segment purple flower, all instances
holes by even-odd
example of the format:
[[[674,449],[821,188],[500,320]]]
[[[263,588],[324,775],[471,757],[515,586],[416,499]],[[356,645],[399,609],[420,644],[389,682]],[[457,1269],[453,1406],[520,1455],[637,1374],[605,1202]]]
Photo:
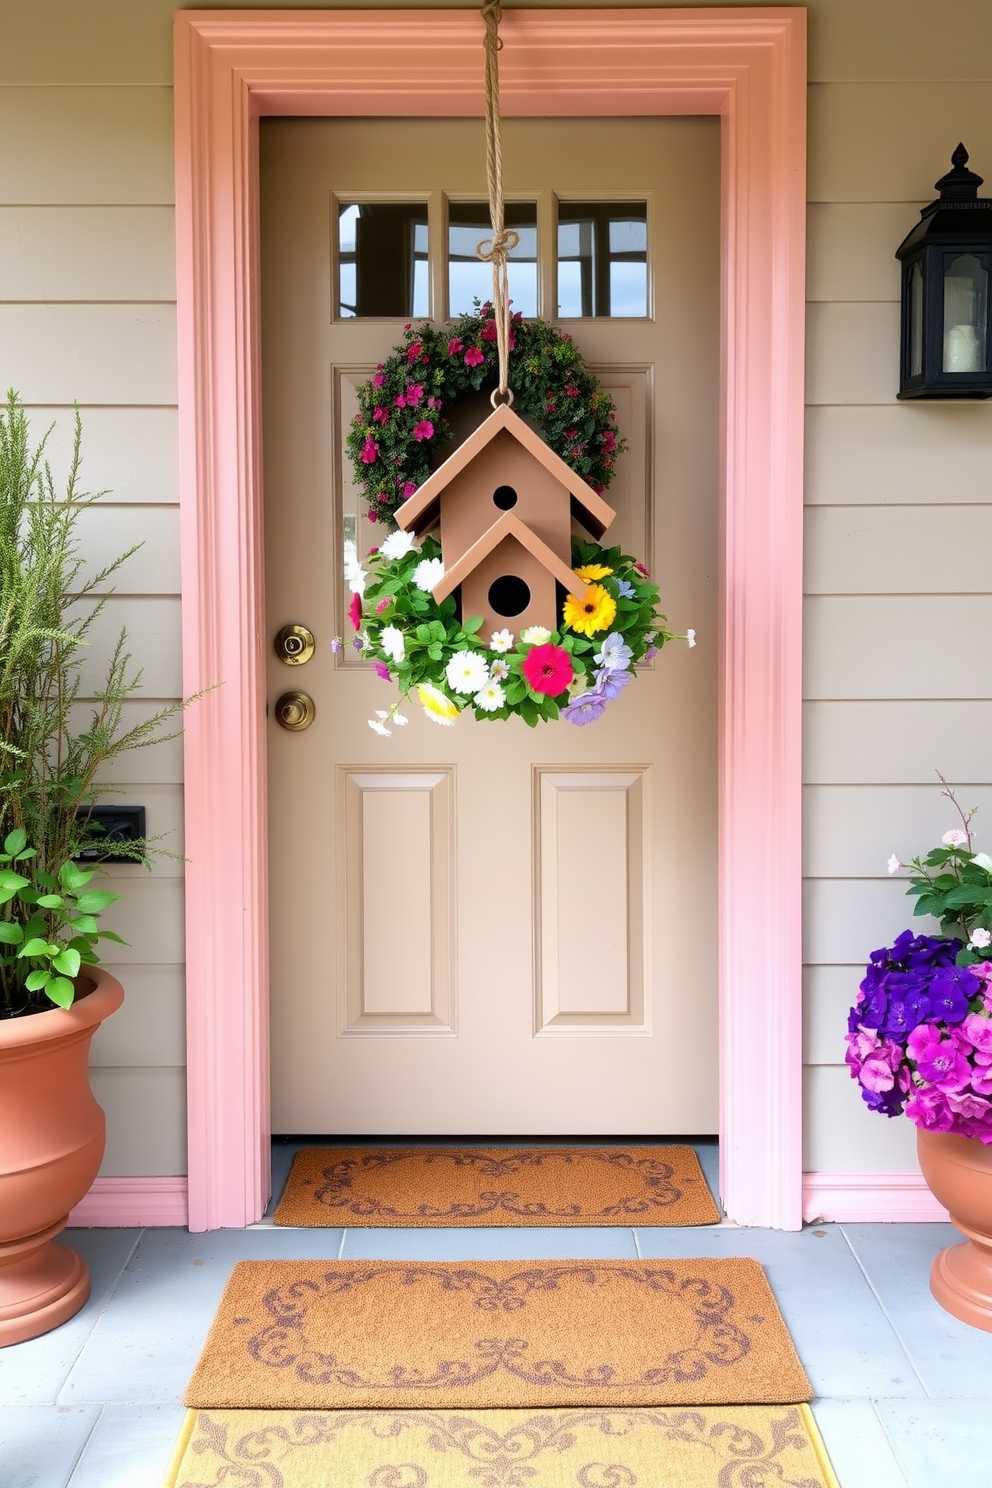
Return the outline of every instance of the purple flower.
[[[605,701],[614,701],[631,680],[631,674],[629,670],[611,670],[601,669],[595,673],[595,685],[592,691]]]
[[[624,671],[629,668],[633,653],[630,647],[625,644],[623,635],[614,632],[609,634],[603,642],[600,651],[595,654],[594,659],[601,669],[608,672]]]
[[[579,726],[599,720],[605,710],[606,699],[596,691],[582,693],[563,708],[560,715],[562,719]]]
[[[969,1001],[981,992],[981,984],[967,968],[953,966],[941,970],[934,976],[929,988],[929,995],[935,1017],[939,1016],[946,1022],[952,1024],[961,1022],[969,1011]]]
[[[377,675],[384,680],[390,680],[391,676],[389,668],[384,662],[376,660],[374,664],[374,669]]]
[[[624,579],[617,579],[616,584],[618,596],[625,598],[631,598],[635,597],[635,591],[631,583]]]
[[[970,1082],[971,1067],[967,1058],[963,1056],[955,1043],[950,1040],[939,1040],[925,1046],[917,1060],[917,1073],[921,1078],[941,1091],[958,1090]]]

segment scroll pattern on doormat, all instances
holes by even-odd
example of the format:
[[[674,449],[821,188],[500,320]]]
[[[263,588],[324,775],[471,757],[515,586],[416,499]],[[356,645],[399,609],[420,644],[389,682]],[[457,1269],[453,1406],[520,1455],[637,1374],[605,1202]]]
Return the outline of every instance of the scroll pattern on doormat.
[[[528,1411],[498,1411],[451,1414],[439,1411],[297,1413],[288,1411],[215,1411],[190,1413],[164,1488],[315,1488],[316,1484],[340,1484],[342,1488],[464,1488],[468,1482],[487,1488],[626,1488],[636,1484],[646,1488],[748,1488],[774,1483],[779,1488],[839,1488],[808,1406],[712,1406],[703,1408]]]
[[[296,1155],[286,1189],[273,1217],[276,1225],[357,1227],[698,1225],[718,1223],[720,1216],[692,1147],[541,1147],[521,1148],[302,1148]]]
[[[188,1406],[227,1408],[458,1407],[486,1408],[581,1404],[753,1403],[807,1400],[811,1390],[759,1264],[748,1259],[704,1259],[657,1262],[441,1263],[241,1262],[235,1267],[185,1399]]]

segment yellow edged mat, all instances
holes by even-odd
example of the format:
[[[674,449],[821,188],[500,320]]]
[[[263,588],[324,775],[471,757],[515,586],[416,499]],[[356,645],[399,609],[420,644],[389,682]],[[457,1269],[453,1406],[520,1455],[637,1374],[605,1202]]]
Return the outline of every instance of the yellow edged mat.
[[[561,1226],[687,1226],[719,1223],[720,1213],[708,1189],[694,1150],[689,1146],[460,1148],[302,1148],[296,1155],[286,1188],[273,1217],[275,1224],[300,1227]]]
[[[451,1414],[441,1411],[356,1411],[299,1413],[295,1411],[202,1411],[189,1413],[163,1488],[228,1488],[232,1484],[284,1488],[359,1488],[360,1484],[389,1488],[466,1488],[467,1483],[493,1488],[617,1488],[638,1483],[643,1488],[727,1488],[731,1485],[777,1484],[782,1488],[840,1488],[807,1404],[656,1409],[584,1409],[541,1412],[514,1410]]]
[[[210,1409],[462,1409],[800,1402],[810,1399],[811,1389],[760,1265],[754,1259],[702,1259],[656,1261],[439,1262],[243,1261],[235,1265],[185,1397],[186,1405]]]

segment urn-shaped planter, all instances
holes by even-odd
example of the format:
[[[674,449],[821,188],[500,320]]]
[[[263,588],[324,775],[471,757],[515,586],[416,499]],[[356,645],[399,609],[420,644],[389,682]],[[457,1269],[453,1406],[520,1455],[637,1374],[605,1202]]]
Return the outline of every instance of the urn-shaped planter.
[[[930,1284],[934,1297],[947,1312],[975,1327],[992,1333],[992,1149],[976,1139],[945,1133],[922,1131],[918,1130],[918,1155],[923,1176],[936,1198],[948,1209],[952,1221],[967,1239],[940,1252],[932,1264]]]
[[[55,1008],[27,1017],[0,1021],[0,1347],[44,1334],[74,1315],[88,1299],[90,1283],[87,1265],[73,1250],[52,1242],[66,1224],[70,1209],[83,1198],[97,1174],[105,1148],[105,1115],[89,1088],[88,1057],[92,1036],[103,1020],[120,1007],[124,993],[119,981],[103,968],[91,967],[80,976],[75,1003],[68,1009]]]

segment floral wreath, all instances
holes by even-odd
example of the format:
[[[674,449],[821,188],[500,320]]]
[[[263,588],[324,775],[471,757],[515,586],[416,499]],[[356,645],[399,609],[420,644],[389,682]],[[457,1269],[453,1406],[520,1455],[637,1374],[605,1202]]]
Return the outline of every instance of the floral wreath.
[[[518,715],[530,726],[560,717],[579,726],[595,721],[630,682],[636,663],[649,661],[668,640],[685,639],[694,646],[694,631],[676,637],[658,612],[659,593],[642,564],[618,548],[572,539],[572,568],[587,587],[583,599],[567,594],[557,630],[529,626],[518,635],[506,628],[482,637],[482,617],[461,617],[455,594],[438,603],[431,592],[445,574],[440,545],[431,535],[419,542],[409,533],[394,529],[351,575],[353,644],[384,680],[396,680],[403,699],[415,695],[432,721],[449,726],[467,709],[484,721]],[[444,414],[445,404],[497,381],[496,327],[488,303],[443,333],[429,326],[406,326],[403,342],[358,392],[360,408],[346,442],[373,522],[386,522],[431,474],[429,453],[451,435]],[[539,422],[548,446],[599,493],[608,486],[625,443],[616,430],[613,401],[599,390],[570,337],[543,322],[512,317],[510,369],[516,411]],[[382,736],[407,721],[398,702],[368,722]]]

